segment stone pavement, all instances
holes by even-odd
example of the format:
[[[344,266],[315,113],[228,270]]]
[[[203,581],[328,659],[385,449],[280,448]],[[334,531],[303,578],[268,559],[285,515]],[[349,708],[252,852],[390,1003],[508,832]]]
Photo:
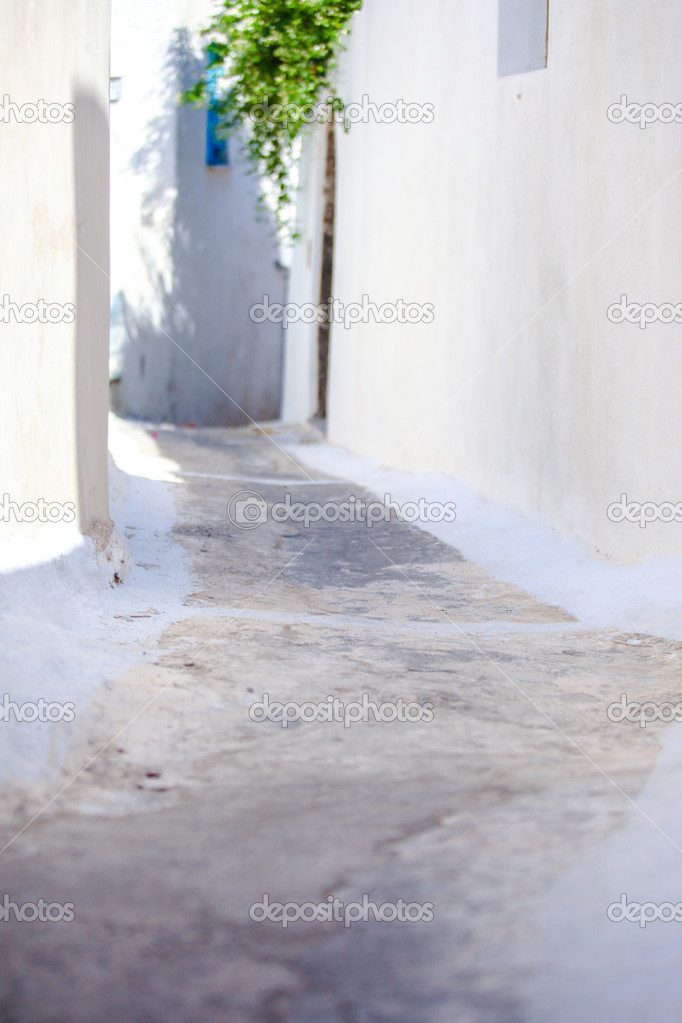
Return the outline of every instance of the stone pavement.
[[[272,441],[253,429],[160,431],[160,451],[180,464],[183,482],[173,487],[178,516],[174,535],[190,556],[194,581],[185,619],[168,628],[149,658],[101,692],[82,724],[64,778],[76,778],[0,857],[0,890],[21,905],[43,899],[75,906],[72,923],[0,922],[0,1019],[6,1023],[516,1023],[526,1020],[543,938],[548,892],[581,852],[622,826],[658,755],[660,732],[611,723],[605,709],[621,695],[673,701],[677,694],[676,649],[662,640],[586,630],[567,615],[490,576],[426,532],[397,520],[379,523],[266,521],[246,530],[228,521],[225,505],[245,490],[268,501],[345,502],[352,496],[374,499],[347,482],[325,479],[297,464],[278,446],[296,438],[274,428]],[[353,723],[253,721],[248,708],[265,695],[278,702],[370,701],[433,704],[433,720]],[[324,901],[433,904],[431,921],[294,922],[252,921],[249,910],[267,894],[271,902],[304,904]],[[37,808],[0,825],[3,847]]]

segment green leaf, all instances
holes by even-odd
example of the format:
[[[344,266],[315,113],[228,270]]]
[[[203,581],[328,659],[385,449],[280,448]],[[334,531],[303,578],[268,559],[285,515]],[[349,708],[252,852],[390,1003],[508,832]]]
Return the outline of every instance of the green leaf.
[[[207,101],[207,71],[223,66],[230,89],[225,97],[213,102],[224,130],[243,124],[246,129],[246,151],[254,167],[271,180],[276,190],[280,223],[284,223],[290,200],[288,183],[296,141],[312,125],[302,117],[268,116],[262,119],[251,116],[262,104],[300,111],[320,103],[328,103],[331,110],[342,112],[344,105],[334,88],[331,80],[342,38],[354,13],[362,7],[362,0],[223,0],[221,10],[202,33],[208,38],[206,73],[180,97],[182,102],[199,105]]]

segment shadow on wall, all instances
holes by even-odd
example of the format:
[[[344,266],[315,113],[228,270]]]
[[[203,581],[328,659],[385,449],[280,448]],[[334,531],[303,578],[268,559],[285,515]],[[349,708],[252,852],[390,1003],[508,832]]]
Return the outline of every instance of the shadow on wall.
[[[76,259],[76,396],[75,409],[80,531],[94,537],[97,544],[105,545],[112,528],[109,518],[107,432],[108,378],[107,367],[109,340],[107,328],[109,313],[109,118],[96,97],[77,90],[75,94],[74,143],[74,174],[77,252]]]
[[[188,32],[178,30],[165,62],[163,99],[160,113],[150,121],[148,143],[130,159],[131,173],[145,180],[136,244],[144,271],[150,308],[162,311],[151,317],[140,307],[135,307],[123,289],[117,300],[121,340],[120,379],[112,391],[117,412],[159,421],[205,425],[240,425],[253,420],[270,420],[279,417],[282,367],[282,330],[280,324],[255,324],[249,317],[249,309],[269,294],[271,302],[284,303],[285,279],[279,265],[274,219],[258,200],[259,184],[236,137],[229,138],[229,167],[206,166],[206,111],[178,105],[178,94],[197,80],[204,63],[192,52]],[[171,175],[165,161],[173,163]]]

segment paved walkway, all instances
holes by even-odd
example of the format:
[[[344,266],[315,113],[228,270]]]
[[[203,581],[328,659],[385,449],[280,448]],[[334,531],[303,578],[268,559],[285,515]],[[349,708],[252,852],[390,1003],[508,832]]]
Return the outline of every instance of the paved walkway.
[[[7,1023],[479,1023],[520,1023],[528,1018],[543,942],[548,892],[581,852],[622,826],[658,755],[660,731],[613,725],[605,709],[624,692],[664,701],[676,698],[679,677],[664,641],[585,631],[565,613],[493,578],[426,532],[405,523],[265,522],[247,530],[228,522],[225,505],[243,490],[254,491],[271,505],[286,498],[306,503],[374,499],[351,485],[310,473],[254,430],[161,431],[157,443],[185,474],[174,488],[178,514],[175,536],[191,558],[194,584],[185,619],[166,631],[155,651],[98,698],[68,766],[72,777],[126,722],[132,722],[0,857],[0,889],[20,904],[43,899],[75,905],[73,923],[0,923],[0,1018]],[[272,701],[322,704],[328,701],[432,704],[434,719],[411,722],[294,722],[252,721],[248,708],[266,694]],[[265,896],[278,903],[357,903],[433,905],[433,920],[332,922],[256,922],[248,911]],[[17,819],[1,826],[5,842],[17,831]]]

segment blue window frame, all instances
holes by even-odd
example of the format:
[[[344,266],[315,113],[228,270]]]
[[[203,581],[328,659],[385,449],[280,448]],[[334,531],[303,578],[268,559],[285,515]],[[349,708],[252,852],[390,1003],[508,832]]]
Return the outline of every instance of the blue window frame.
[[[209,166],[228,166],[228,158],[227,139],[217,137],[216,133],[219,123],[219,117],[217,111],[210,105],[207,112],[206,153],[206,164]]]
[[[227,139],[218,135],[220,120],[217,107],[219,81],[222,76],[222,70],[216,67],[209,70],[207,80],[209,99],[207,114],[206,137],[206,165],[211,166],[229,166],[229,161]]]

